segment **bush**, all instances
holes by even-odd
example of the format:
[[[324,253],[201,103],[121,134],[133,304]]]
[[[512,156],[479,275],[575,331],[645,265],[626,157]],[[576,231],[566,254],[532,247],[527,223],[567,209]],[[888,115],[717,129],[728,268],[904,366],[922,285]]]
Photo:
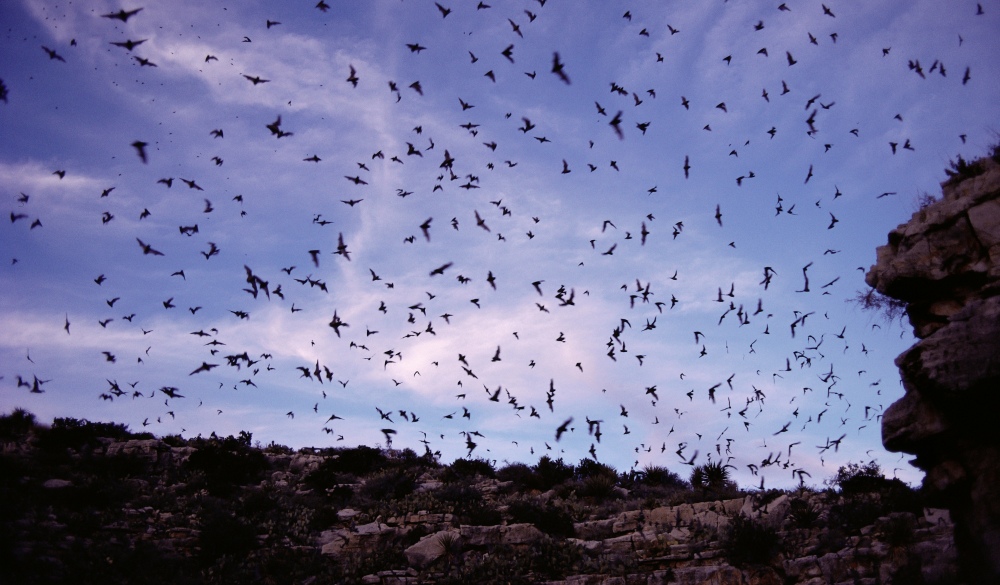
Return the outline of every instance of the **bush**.
[[[573,520],[568,512],[550,502],[543,505],[530,500],[515,500],[509,504],[507,512],[510,516],[513,523],[528,523],[532,524],[541,531],[554,537],[569,538],[575,534]]]
[[[840,490],[841,494],[846,497],[850,497],[861,494],[878,492],[885,486],[888,480],[883,476],[880,466],[873,460],[865,464],[850,463],[839,468],[837,474],[828,482]]]
[[[231,436],[221,439],[213,434],[210,439],[197,441],[196,451],[192,453],[186,462],[185,467],[188,472],[199,472],[204,474],[207,489],[214,494],[229,494],[235,487],[258,481],[268,466],[267,457],[261,452],[248,445],[249,433],[238,438]]]
[[[387,467],[389,460],[381,450],[362,445],[354,448],[337,449],[324,453],[325,457],[318,467],[307,475],[304,479],[305,483],[314,489],[323,490],[336,484],[357,482],[357,478]]]
[[[723,552],[731,564],[735,566],[742,566],[756,564],[764,564],[771,560],[780,550],[780,538],[775,529],[763,523],[741,514],[731,519],[725,533],[722,543]]]
[[[641,471],[638,479],[641,483],[652,486],[673,487],[681,489],[686,489],[691,486],[677,474],[664,467],[649,464],[645,466]]]
[[[959,154],[956,160],[949,160],[949,167],[945,169],[945,173],[949,177],[945,184],[954,184],[980,175],[985,172],[985,167],[981,160],[968,162]]]
[[[27,435],[36,425],[35,415],[21,408],[16,408],[9,414],[0,416],[0,440],[4,441],[21,439]]]
[[[416,481],[412,474],[405,471],[391,470],[386,470],[370,476],[358,491],[358,495],[372,501],[394,500],[402,498],[413,492],[416,487]]]
[[[264,452],[269,454],[276,455],[290,455],[294,454],[294,450],[288,446],[282,445],[273,441],[263,448]]]
[[[508,481],[513,483],[515,488],[519,490],[531,489],[537,483],[535,480],[535,473],[531,467],[523,463],[517,463],[509,464],[499,469],[496,473],[496,477],[501,481],[507,482]]]
[[[855,531],[872,524],[880,517],[895,512],[904,512],[919,513],[923,506],[920,494],[898,479],[884,477],[878,464],[872,461],[865,464],[850,463],[839,468],[837,474],[831,479],[827,483],[839,489],[843,501],[830,507],[830,523],[841,526],[850,531]]]
[[[617,479],[618,474],[615,468],[588,458],[580,459],[580,461],[575,468],[575,477],[580,480],[584,480],[588,478],[602,476]]]
[[[576,492],[579,497],[592,498],[598,502],[602,502],[609,499],[614,499],[621,498],[622,494],[617,490],[617,476],[604,474],[586,477]]]
[[[401,469],[423,470],[429,468],[436,468],[441,467],[434,454],[428,451],[421,455],[417,455],[411,448],[406,448],[401,451],[395,452],[391,452],[386,456],[385,467]]]
[[[907,511],[917,513],[922,509],[923,503],[919,493],[897,478],[886,478],[882,473],[880,466],[873,461],[863,465],[853,463],[840,467],[836,475],[828,483],[838,487],[842,496],[849,499],[860,495],[875,494],[889,511]]]
[[[85,419],[65,418],[55,418],[51,427],[40,433],[37,445],[39,449],[51,455],[63,455],[70,449],[78,451],[87,448],[91,448],[100,444],[99,439],[104,438],[116,440],[126,440],[133,437],[126,424],[112,423],[92,422]]]
[[[443,471],[442,480],[448,482],[453,482],[473,479],[478,476],[486,478],[492,478],[496,477],[496,472],[490,462],[485,459],[478,458],[476,459],[457,459]]]
[[[557,485],[573,478],[575,471],[574,466],[565,464],[561,458],[554,460],[546,455],[540,458],[534,469],[537,489],[544,491],[551,489]]]
[[[445,485],[433,492],[434,501],[446,504],[454,515],[459,524],[486,526],[502,524],[502,516],[496,507],[486,502],[479,491],[467,485],[451,483]]]
[[[368,474],[385,466],[387,461],[385,454],[379,449],[361,445],[357,447],[338,450],[335,455],[325,460],[320,467],[326,467],[333,471],[363,476]]]
[[[808,501],[803,499],[792,499],[789,503],[789,509],[788,518],[794,528],[808,529],[813,527],[819,519],[819,511],[812,507]]]

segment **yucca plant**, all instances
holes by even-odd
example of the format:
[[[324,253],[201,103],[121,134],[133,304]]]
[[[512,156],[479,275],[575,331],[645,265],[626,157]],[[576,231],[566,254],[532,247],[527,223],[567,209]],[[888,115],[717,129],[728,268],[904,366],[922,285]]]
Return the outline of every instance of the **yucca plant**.
[[[700,488],[704,491],[720,492],[735,487],[731,479],[728,467],[719,462],[715,461],[694,467],[690,479],[691,487]]]

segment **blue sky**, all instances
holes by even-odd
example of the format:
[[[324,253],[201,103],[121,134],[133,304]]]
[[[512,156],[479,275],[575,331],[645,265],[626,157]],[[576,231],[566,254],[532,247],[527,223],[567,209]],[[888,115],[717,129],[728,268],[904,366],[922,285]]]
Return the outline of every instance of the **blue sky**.
[[[816,486],[847,462],[877,459],[888,473],[916,483],[922,474],[881,446],[879,414],[903,393],[892,359],[913,342],[909,327],[885,322],[851,304],[888,231],[909,218],[923,193],[938,194],[949,159],[980,156],[997,137],[998,3],[916,1],[848,3],[803,1],[680,3],[644,2],[445,2],[407,1],[331,2],[326,12],[309,2],[123,4],[17,1],[0,4],[0,76],[7,94],[0,106],[0,197],[15,220],[0,223],[0,405],[30,409],[43,421],[58,416],[117,421],[161,435],[253,432],[254,439],[299,447],[385,444],[382,428],[395,430],[393,446],[440,451],[444,462],[468,455],[466,433],[476,432],[474,457],[533,463],[543,453],[575,463],[590,452],[620,470],[657,463],[687,476],[687,462],[726,461],[741,485],[793,486],[800,468]],[[601,440],[588,433],[587,419],[600,420]],[[125,21],[101,16],[140,8]],[[569,83],[552,73],[556,53]],[[755,477],[748,465],[776,459]],[[556,428],[572,417],[568,431],[556,442]],[[38,379],[42,394],[17,384]],[[137,239],[162,253],[145,255]],[[132,143],[145,142],[145,164]],[[621,139],[610,123],[620,112]],[[331,329],[334,314],[349,326]],[[843,436],[838,450],[822,447]]]

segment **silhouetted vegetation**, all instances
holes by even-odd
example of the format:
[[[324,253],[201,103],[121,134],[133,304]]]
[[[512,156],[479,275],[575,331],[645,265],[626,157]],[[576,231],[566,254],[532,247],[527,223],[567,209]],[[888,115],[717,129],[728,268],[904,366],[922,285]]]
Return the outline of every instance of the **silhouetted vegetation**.
[[[690,484],[668,469],[653,465],[623,473],[590,458],[573,465],[544,455],[535,465],[513,463],[496,470],[487,459],[459,459],[444,467],[428,454],[363,447],[295,452],[274,443],[262,448],[246,430],[236,436],[187,439],[175,436],[159,440],[124,443],[147,435],[130,433],[126,426],[61,418],[51,427],[39,424],[29,412],[17,411],[0,416],[0,434],[7,443],[0,464],[0,558],[4,581],[23,583],[163,583],[302,582],[361,583],[381,571],[399,571],[409,565],[403,551],[436,531],[446,554],[430,568],[435,583],[530,583],[584,574],[635,576],[650,555],[671,556],[672,543],[648,543],[642,555],[594,551],[566,539],[577,537],[588,540],[611,527],[605,522],[626,512],[640,515],[655,507],[743,496],[724,465],[710,462],[692,469]],[[906,547],[915,541],[919,494],[898,480],[885,478],[876,463],[840,467],[824,494],[801,489],[790,495],[784,524],[711,509],[728,517],[728,526],[694,520],[667,519],[689,533],[688,550],[696,557],[718,551],[730,564],[754,568],[776,566],[783,533],[795,544],[809,541],[808,555],[842,551],[862,526],[893,548]],[[375,545],[334,556],[321,554],[316,542],[323,531],[349,531],[356,525],[397,527],[378,535]],[[540,530],[528,546],[505,544],[500,536],[486,548],[470,549],[464,533],[470,527],[487,528],[527,523]],[[752,493],[754,510],[766,509],[787,492],[773,490]],[[808,532],[777,532],[777,526]]]
[[[532,524],[541,531],[551,536],[567,538],[574,535],[573,519],[566,510],[550,502],[542,504],[531,499],[518,499],[510,502],[507,512],[514,523],[528,523]]]
[[[723,550],[729,562],[736,566],[742,566],[752,564],[765,564],[779,552],[781,543],[780,539],[775,529],[755,519],[748,518],[744,514],[740,514],[731,519],[723,537]]]
[[[9,414],[0,416],[0,441],[10,441],[24,438],[36,425],[35,417],[32,413],[20,408],[16,408]]]
[[[484,459],[456,459],[452,464],[447,467],[442,475],[442,480],[447,482],[458,481],[464,481],[473,479],[477,476],[484,478],[492,478],[496,477],[496,472],[491,463]]]
[[[257,481],[262,477],[268,466],[267,459],[261,451],[251,447],[249,433],[237,437],[229,436],[221,439],[214,434],[208,439],[197,439],[192,442],[197,449],[188,459],[185,466],[187,473],[198,474],[204,478],[206,490],[216,495],[228,494],[241,485]]]
[[[866,311],[872,312],[879,316],[883,321],[890,324],[901,320],[906,315],[907,303],[903,301],[888,296],[881,293],[874,288],[871,288],[865,291],[856,291],[855,296],[849,301]]]
[[[831,524],[852,532],[874,523],[880,517],[893,512],[919,513],[923,506],[923,501],[919,493],[898,479],[885,477],[877,463],[871,461],[864,464],[851,463],[838,469],[837,473],[829,482],[831,486],[837,489],[842,502],[832,505],[829,515]]]
[[[949,165],[945,172],[949,178],[946,184],[951,184],[960,182],[964,180],[978,176],[986,172],[984,161],[987,157],[995,162],[1000,163],[1000,140],[989,147],[986,157],[975,160],[971,162],[965,160],[960,153],[955,159],[949,160]]]

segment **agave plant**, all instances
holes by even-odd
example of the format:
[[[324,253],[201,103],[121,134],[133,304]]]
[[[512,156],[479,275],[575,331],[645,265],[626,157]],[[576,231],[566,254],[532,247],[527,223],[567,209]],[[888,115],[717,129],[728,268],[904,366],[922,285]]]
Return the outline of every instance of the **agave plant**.
[[[697,466],[693,469],[690,479],[691,486],[707,491],[722,491],[729,488],[733,485],[728,468],[720,462],[714,461],[705,464]]]

